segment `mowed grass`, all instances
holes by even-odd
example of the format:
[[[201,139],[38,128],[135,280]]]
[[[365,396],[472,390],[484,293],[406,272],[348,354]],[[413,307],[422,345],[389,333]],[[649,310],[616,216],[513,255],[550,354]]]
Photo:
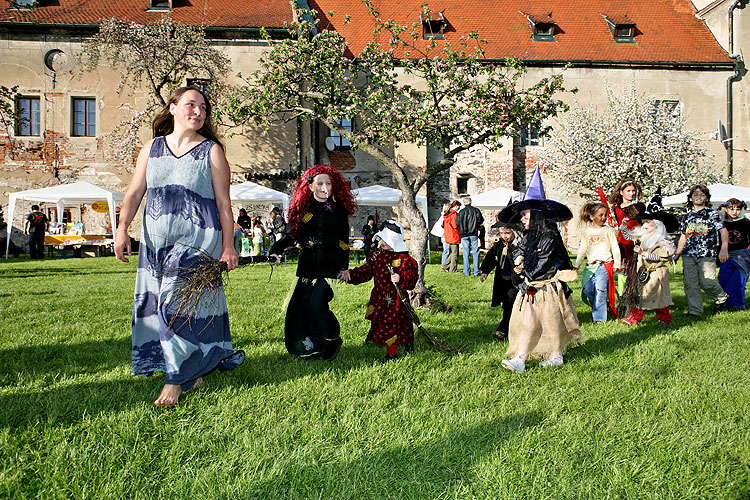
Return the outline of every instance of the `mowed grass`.
[[[234,344],[248,353],[245,364],[233,372],[210,374],[203,388],[184,397],[174,410],[153,407],[164,377],[130,377],[130,322],[135,266],[107,258],[0,262],[0,498],[236,499],[241,498],[340,499],[470,499],[615,498],[750,499],[750,312],[727,313],[690,320],[682,312],[686,307],[679,270],[672,278],[675,323],[661,328],[651,312],[640,326],[630,328],[615,322],[593,326],[589,308],[580,303],[580,283],[573,284],[585,345],[569,351],[563,368],[546,370],[533,364],[520,376],[500,368],[506,345],[491,338],[501,311],[489,307],[492,282],[443,273],[435,263],[426,269],[426,280],[434,294],[454,307],[450,313],[419,312],[427,329],[454,344],[469,343],[465,352],[450,359],[432,351],[418,336],[416,354],[382,366],[383,348],[363,343],[369,324],[363,317],[372,284],[339,287],[332,308],[341,322],[344,345],[335,362],[302,362],[287,355],[283,342],[283,302],[294,280],[295,266],[277,268],[270,277],[267,264],[232,271],[227,293]]]

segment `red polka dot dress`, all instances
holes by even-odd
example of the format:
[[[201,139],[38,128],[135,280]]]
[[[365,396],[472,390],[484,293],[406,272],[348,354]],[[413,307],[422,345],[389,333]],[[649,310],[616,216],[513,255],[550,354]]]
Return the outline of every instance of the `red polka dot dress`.
[[[400,253],[383,250],[379,250],[370,254],[363,265],[350,270],[350,284],[359,284],[373,279],[374,285],[367,308],[365,318],[371,321],[371,328],[365,340],[380,345],[387,345],[389,340],[396,336],[399,344],[414,342],[413,323],[404,310],[397,292],[394,286],[398,286],[404,291],[413,289],[418,279],[418,267],[416,261],[406,253]],[[389,263],[399,275],[400,279],[398,284],[393,284],[388,267]]]

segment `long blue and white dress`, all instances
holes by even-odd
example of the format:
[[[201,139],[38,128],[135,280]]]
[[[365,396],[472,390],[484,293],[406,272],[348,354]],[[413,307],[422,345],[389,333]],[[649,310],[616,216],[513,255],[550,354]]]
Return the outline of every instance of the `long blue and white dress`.
[[[222,250],[222,234],[219,215],[214,196],[209,155],[214,142],[207,139],[181,156],[175,156],[169,148],[164,136],[153,139],[146,174],[147,190],[139,252],[132,320],[132,375],[147,376],[156,371],[165,372],[165,384],[181,385],[183,390],[190,389],[197,378],[217,369],[230,371],[244,362],[245,352],[233,349],[229,329],[227,305],[223,287],[202,301],[195,316],[173,318],[178,305],[173,296],[176,284],[175,269],[195,268],[202,254],[208,254],[218,260]]]

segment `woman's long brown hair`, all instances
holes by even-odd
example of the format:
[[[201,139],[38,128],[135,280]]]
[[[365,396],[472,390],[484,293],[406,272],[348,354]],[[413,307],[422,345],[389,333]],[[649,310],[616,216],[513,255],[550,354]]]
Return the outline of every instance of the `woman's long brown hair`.
[[[174,118],[170,112],[170,105],[177,103],[186,92],[192,90],[198,92],[204,99],[206,107],[206,117],[202,126],[197,132],[200,135],[215,142],[223,149],[225,149],[223,144],[218,137],[215,127],[212,121],[212,107],[208,96],[199,88],[192,86],[185,86],[175,90],[170,97],[165,107],[157,114],[152,123],[153,137],[166,136],[174,131]]]
[[[610,195],[609,200],[613,211],[615,208],[620,206],[623,201],[621,191],[632,184],[636,189],[636,194],[634,202],[640,199],[643,194],[643,189],[641,184],[632,178],[624,178],[617,184]]]

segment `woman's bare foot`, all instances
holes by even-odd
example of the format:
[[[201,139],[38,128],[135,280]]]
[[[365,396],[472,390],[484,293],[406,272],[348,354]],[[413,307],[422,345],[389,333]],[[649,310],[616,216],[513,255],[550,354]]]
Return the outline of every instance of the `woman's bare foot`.
[[[182,390],[180,385],[165,384],[158,399],[154,401],[154,405],[159,406],[163,406],[170,407],[176,405],[181,394],[182,394]]]
[[[186,392],[199,389],[203,384],[204,383],[204,379],[201,377],[200,377],[196,379],[193,385],[188,391],[183,391]]]

